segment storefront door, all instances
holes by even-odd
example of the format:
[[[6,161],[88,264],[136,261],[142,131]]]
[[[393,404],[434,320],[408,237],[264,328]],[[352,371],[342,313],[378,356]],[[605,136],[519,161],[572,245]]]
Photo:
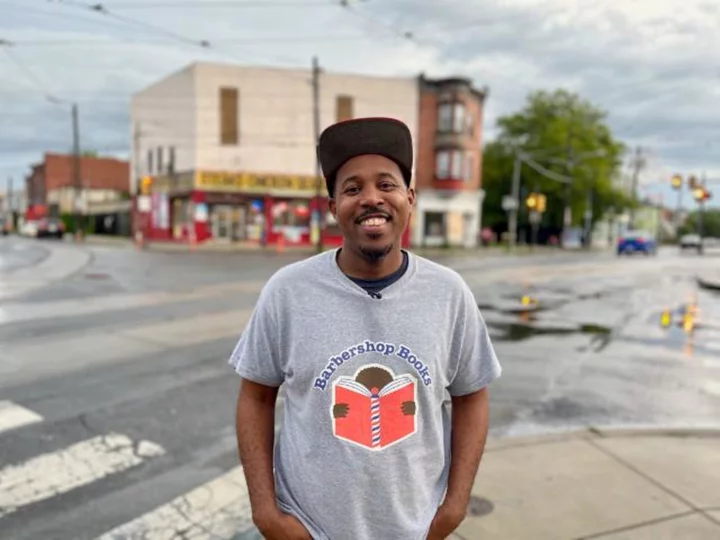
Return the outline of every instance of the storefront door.
[[[231,241],[233,232],[232,227],[232,207],[218,205],[213,208],[212,215],[212,227],[214,240],[222,241]]]

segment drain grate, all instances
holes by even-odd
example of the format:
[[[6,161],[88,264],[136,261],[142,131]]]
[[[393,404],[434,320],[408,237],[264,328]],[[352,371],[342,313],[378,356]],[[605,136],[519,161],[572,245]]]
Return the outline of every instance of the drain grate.
[[[481,497],[472,495],[470,499],[468,506],[468,515],[472,517],[481,517],[490,514],[494,510],[494,506],[492,502],[488,499]]]

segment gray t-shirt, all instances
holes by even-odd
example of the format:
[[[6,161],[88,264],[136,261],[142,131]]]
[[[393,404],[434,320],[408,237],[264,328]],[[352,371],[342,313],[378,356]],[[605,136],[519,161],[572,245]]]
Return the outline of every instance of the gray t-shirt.
[[[333,250],[284,267],[270,278],[261,293],[253,314],[229,360],[237,372],[246,379],[285,390],[283,422],[276,445],[274,459],[278,506],[302,521],[316,540],[425,540],[432,519],[446,492],[450,458],[450,396],[461,396],[482,389],[502,373],[472,291],[455,271],[411,253],[406,274],[383,290],[381,298],[374,298],[340,271]]]

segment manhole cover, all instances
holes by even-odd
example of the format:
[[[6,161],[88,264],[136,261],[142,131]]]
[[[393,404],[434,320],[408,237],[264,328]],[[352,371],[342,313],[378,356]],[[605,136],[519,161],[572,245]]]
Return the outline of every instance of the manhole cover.
[[[481,517],[486,515],[492,512],[494,508],[493,503],[489,500],[485,498],[477,496],[471,496],[468,506],[468,515],[472,517]]]

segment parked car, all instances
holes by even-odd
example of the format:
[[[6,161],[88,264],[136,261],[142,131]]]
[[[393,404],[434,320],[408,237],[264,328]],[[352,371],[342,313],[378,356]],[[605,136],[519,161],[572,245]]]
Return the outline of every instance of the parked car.
[[[681,250],[692,248],[693,249],[699,249],[701,242],[700,236],[697,234],[686,234],[681,237],[679,241],[679,246]]]
[[[36,238],[50,237],[62,239],[65,233],[65,226],[63,221],[57,218],[43,218],[38,221]]]
[[[657,252],[657,243],[653,236],[644,231],[630,231],[618,239],[617,246],[617,255],[621,255],[625,254],[630,255],[637,253],[642,253],[646,255],[655,255]]]

